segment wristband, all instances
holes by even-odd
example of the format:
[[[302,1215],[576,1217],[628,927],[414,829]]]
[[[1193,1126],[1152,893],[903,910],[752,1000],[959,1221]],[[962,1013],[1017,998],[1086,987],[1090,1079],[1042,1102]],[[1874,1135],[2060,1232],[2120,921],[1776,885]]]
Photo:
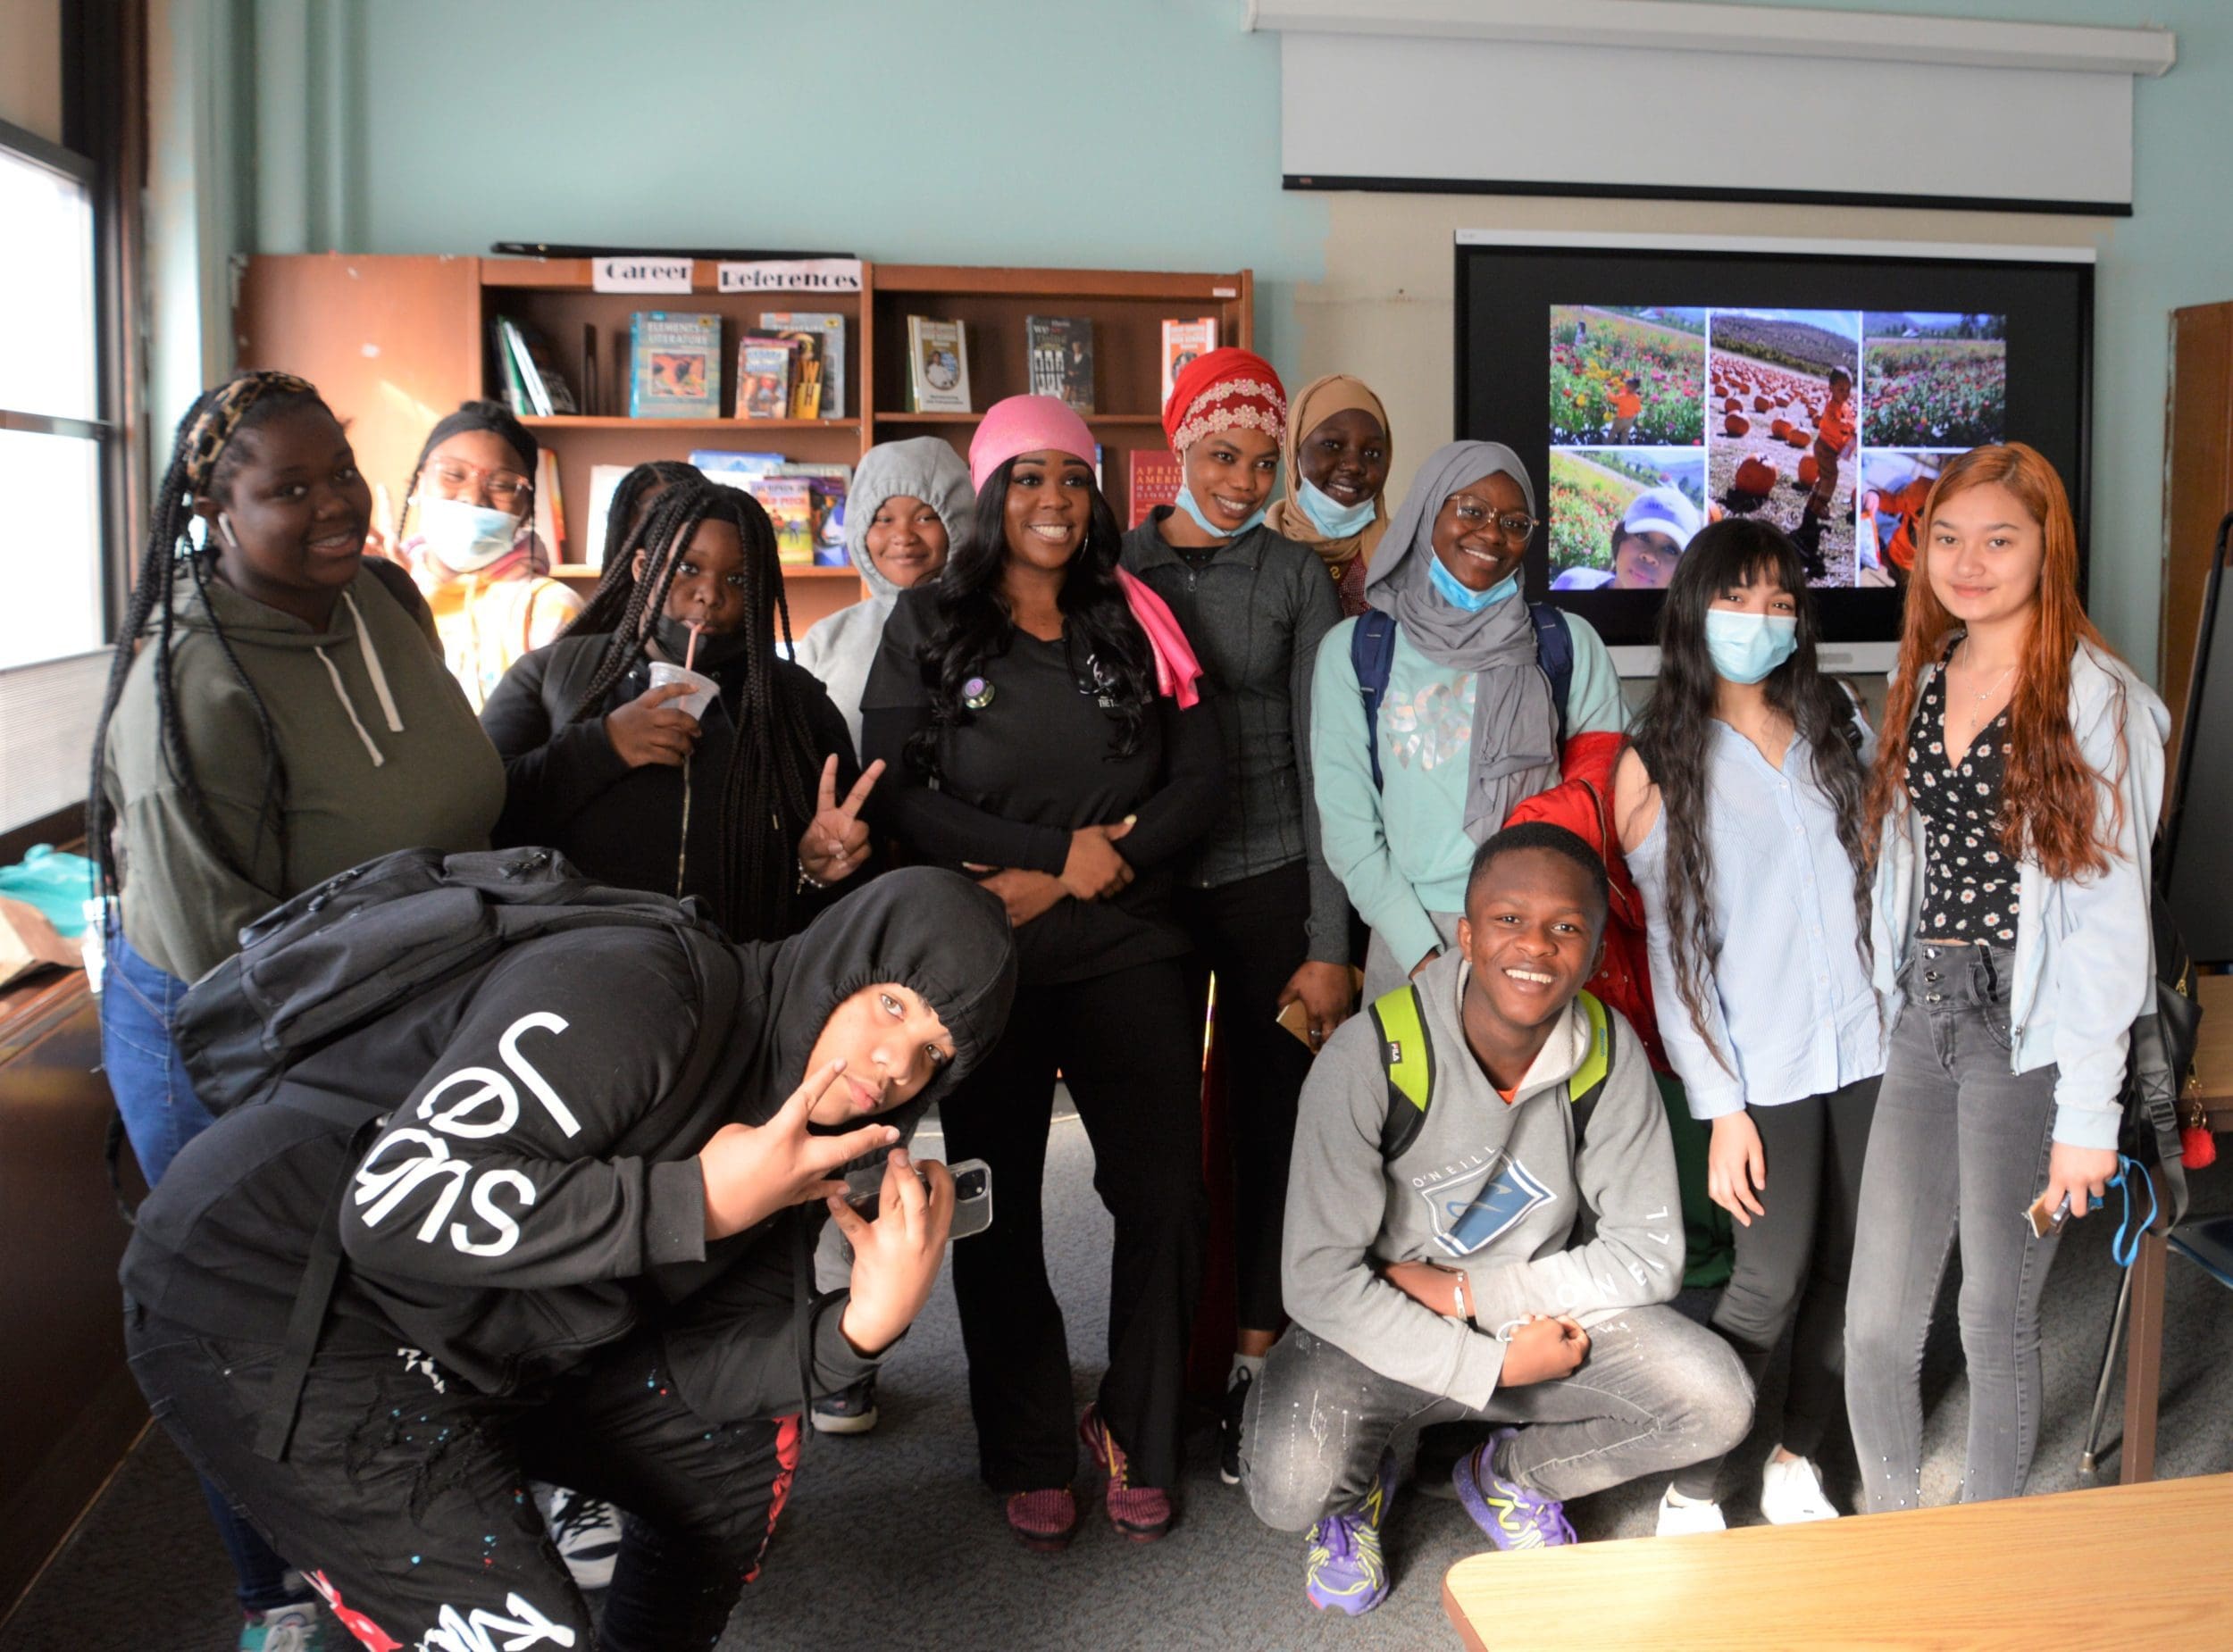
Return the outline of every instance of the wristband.
[[[801,864],[798,871],[797,886],[798,891],[824,891],[831,886],[809,874]]]

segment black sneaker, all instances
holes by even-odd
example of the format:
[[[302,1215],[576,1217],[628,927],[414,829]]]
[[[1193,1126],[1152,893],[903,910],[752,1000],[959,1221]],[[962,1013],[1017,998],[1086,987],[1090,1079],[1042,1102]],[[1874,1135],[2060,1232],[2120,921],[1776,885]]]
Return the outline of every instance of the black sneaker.
[[[1223,1404],[1219,1425],[1219,1474],[1224,1484],[1235,1487],[1241,1483],[1240,1456],[1246,1401],[1253,1381],[1253,1374],[1248,1367],[1240,1367],[1233,1373]]]
[[[849,1388],[813,1402],[810,1421],[815,1431],[832,1434],[860,1434],[874,1430],[879,1419],[875,1393],[875,1377],[872,1374]]]

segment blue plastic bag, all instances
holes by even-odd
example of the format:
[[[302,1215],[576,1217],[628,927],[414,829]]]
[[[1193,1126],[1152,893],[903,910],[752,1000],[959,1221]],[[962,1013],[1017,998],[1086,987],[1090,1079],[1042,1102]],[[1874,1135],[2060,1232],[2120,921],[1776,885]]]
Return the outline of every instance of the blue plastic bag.
[[[0,895],[24,901],[40,910],[62,937],[81,936],[87,926],[85,905],[96,894],[96,868],[92,860],[41,845],[33,847],[20,864],[0,868]]]

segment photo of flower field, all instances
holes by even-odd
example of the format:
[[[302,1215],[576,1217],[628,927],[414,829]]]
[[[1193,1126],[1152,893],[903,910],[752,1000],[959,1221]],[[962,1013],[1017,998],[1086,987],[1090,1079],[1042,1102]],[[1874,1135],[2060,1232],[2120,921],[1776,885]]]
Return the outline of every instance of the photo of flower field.
[[[1829,397],[1829,375],[1836,370],[1855,376],[1860,364],[1860,315],[1854,312],[1716,310],[1710,316],[1708,482],[1710,505],[1724,515],[1759,515],[1790,534],[1799,528],[1823,466],[1815,451],[1818,425]],[[1855,465],[1850,458],[1843,462],[1810,567],[1811,583],[1849,588],[1855,583]],[[1857,422],[1862,398],[1858,382],[1846,418]]]
[[[1611,571],[1614,532],[1631,502],[1648,488],[1675,487],[1704,513],[1707,457],[1700,447],[1555,449],[1550,455],[1549,539],[1551,578],[1574,570]]]
[[[1553,305],[1551,313],[1550,441],[1553,447],[1620,444],[1646,446],[1697,445],[1704,440],[1706,344],[1702,310],[1629,311],[1579,305]],[[1626,430],[1618,430],[1618,401],[1628,378],[1638,380],[1635,394],[1641,405]]]
[[[1963,448],[2006,439],[2006,318],[1998,315],[1929,313],[1869,313],[1865,318],[1863,359],[1869,410],[1861,438],[1869,447]]]

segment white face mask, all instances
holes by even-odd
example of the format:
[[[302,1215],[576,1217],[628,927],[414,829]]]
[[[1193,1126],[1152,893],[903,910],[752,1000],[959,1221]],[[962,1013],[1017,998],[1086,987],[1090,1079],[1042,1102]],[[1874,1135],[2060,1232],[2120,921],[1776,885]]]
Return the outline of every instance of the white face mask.
[[[428,553],[454,572],[471,572],[486,567],[512,548],[520,525],[518,519],[506,513],[457,499],[422,496],[418,500],[419,530]]]

